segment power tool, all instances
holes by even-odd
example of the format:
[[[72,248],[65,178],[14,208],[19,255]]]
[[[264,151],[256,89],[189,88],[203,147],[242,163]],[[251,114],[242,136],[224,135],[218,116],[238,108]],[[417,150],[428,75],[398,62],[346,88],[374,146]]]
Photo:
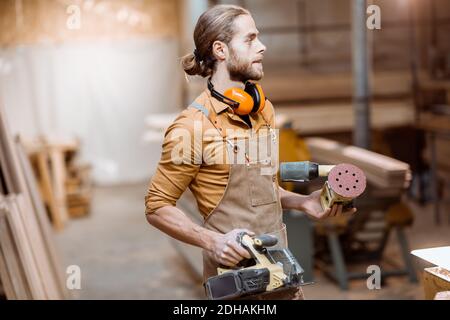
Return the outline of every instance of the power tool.
[[[234,268],[227,268],[221,267],[217,268],[218,275],[208,278],[204,285],[207,297],[212,300],[224,300],[245,297],[266,292],[272,292],[286,290],[293,287],[297,287],[304,284],[303,277],[304,271],[290,251],[289,249],[269,248],[275,246],[278,242],[278,238],[272,235],[265,234],[255,237],[251,237],[245,233],[239,233],[237,240],[250,254],[252,258],[243,260]]]
[[[280,164],[280,176],[282,181],[294,181],[303,182],[312,180],[321,177],[328,177],[322,189],[320,200],[323,209],[327,209],[336,204],[343,204],[343,211],[353,207],[353,199],[361,195],[364,191],[366,187],[366,178],[364,172],[360,169],[352,164],[324,165],[320,165],[316,163],[308,161],[302,161],[298,162],[284,162]]]

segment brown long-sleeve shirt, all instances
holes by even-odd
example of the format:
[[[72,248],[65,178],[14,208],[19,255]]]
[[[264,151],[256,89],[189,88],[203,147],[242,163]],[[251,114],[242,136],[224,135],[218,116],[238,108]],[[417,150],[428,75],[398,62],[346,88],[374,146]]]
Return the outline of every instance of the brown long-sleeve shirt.
[[[224,193],[228,181],[229,171],[229,164],[223,162],[210,164],[202,158],[201,154],[207,154],[208,149],[223,139],[210,121],[200,110],[193,108],[184,109],[166,131],[162,148],[161,158],[155,173],[149,184],[147,193],[145,197],[146,213],[149,214],[153,213],[158,209],[165,206],[174,206],[185,190],[189,188],[195,197],[201,214],[205,217],[218,205]],[[240,134],[247,135],[253,130],[258,131],[268,121],[272,128],[274,128],[274,110],[272,104],[267,99],[265,107],[262,111],[264,117],[260,114],[251,114],[249,118],[252,125],[251,130],[245,121],[237,115],[230,112],[228,105],[217,100],[211,96],[209,90],[205,90],[195,101],[204,106],[211,106],[216,113],[224,130],[233,129],[234,135],[237,129],[241,129]],[[181,133],[188,133],[191,140],[189,152],[179,152],[180,142],[183,138]],[[194,137],[200,133],[205,137],[195,144]],[[174,154],[179,155],[184,161],[174,161]],[[197,130],[201,126],[201,132]],[[223,155],[227,156],[224,150]]]

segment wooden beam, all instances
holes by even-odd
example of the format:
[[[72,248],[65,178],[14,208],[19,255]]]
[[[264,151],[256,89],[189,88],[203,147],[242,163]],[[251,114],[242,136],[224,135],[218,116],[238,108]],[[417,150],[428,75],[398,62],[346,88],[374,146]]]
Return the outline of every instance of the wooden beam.
[[[55,199],[56,205],[58,208],[62,222],[65,223],[68,219],[68,214],[66,200],[65,182],[66,176],[65,162],[64,158],[64,154],[63,150],[49,146],[47,148],[49,154],[50,160],[50,165],[52,177],[52,183]]]
[[[6,203],[2,202],[0,210],[0,249],[4,262],[4,266],[1,267],[4,271],[1,276],[3,282],[10,282],[11,288],[13,291],[12,298],[22,300],[31,299],[31,292],[26,279],[25,276],[22,264],[19,259],[17,248],[14,241],[11,229],[6,218],[5,210],[7,210]],[[7,290],[7,298],[10,299],[12,295],[9,295]]]
[[[13,150],[14,150],[11,138],[9,132],[9,128],[4,115],[5,115],[2,104],[0,102],[0,168],[6,184],[5,194],[13,192],[19,192],[20,189],[18,179],[16,167],[16,163]]]
[[[32,299],[37,299],[41,300],[48,299],[45,289],[41,280],[32,249],[30,245],[30,240],[27,235],[27,231],[23,223],[19,207],[15,201],[15,198],[8,197],[6,200],[9,207],[4,211],[6,215],[7,220],[11,227],[13,237],[18,249],[18,252],[31,293]]]
[[[5,221],[1,224],[0,246],[5,259],[5,263],[9,270],[17,270],[19,265],[23,268],[23,272],[30,294],[26,297],[17,277],[5,278],[4,282],[9,286],[8,290],[15,288],[15,297],[39,299],[60,299],[64,298],[62,279],[56,272],[58,268],[57,263],[52,257],[54,253],[50,236],[46,214],[36,190],[36,184],[27,159],[18,145],[11,137],[1,105],[0,108],[0,135],[1,139],[0,150],[0,168],[2,177],[6,177],[6,187],[5,194],[0,194],[1,211]],[[17,262],[15,267],[13,252],[14,246],[17,250]],[[8,232],[4,225],[8,225],[11,231],[11,237],[7,237]]]
[[[299,134],[308,135],[324,133],[345,132],[351,132],[354,128],[354,115],[352,103],[335,103],[333,104],[296,105],[281,107],[275,107],[277,127],[282,127],[286,122],[290,122],[292,126]],[[401,101],[381,102],[373,102],[371,105],[371,128],[376,129],[384,129],[393,127],[410,126],[415,124],[413,103],[409,100],[399,100]]]
[[[62,299],[55,276],[50,265],[50,260],[48,252],[46,251],[44,242],[37,218],[30,203],[23,194],[18,194],[12,199],[15,203],[21,216],[29,241],[39,274],[48,298],[53,300]],[[10,195],[11,198],[14,197]]]
[[[312,158],[322,164],[327,164],[350,163],[355,165],[362,169],[366,175],[369,182],[381,188],[403,188],[407,187],[411,179],[411,172],[408,164],[392,158],[367,150],[353,146],[348,146],[332,140],[321,138],[307,138],[305,141],[311,153]]]
[[[48,166],[48,159],[47,154],[43,151],[36,154],[38,168],[41,185],[42,195],[48,205],[53,224],[56,230],[62,230],[64,226],[63,220],[60,213],[60,208],[57,206],[52,185],[51,180],[50,172]]]
[[[0,246],[0,283],[3,291],[5,295],[8,300],[17,300],[17,297],[15,291],[13,287],[12,281],[9,275],[8,270],[6,264],[6,260],[1,248]]]
[[[42,199],[37,188],[37,183],[29,160],[19,139],[16,142],[16,146],[18,157],[20,161],[20,164],[26,178],[27,190],[31,198],[32,205],[38,222],[47,255],[49,257],[50,261],[51,272],[58,287],[60,296],[63,297],[67,297],[68,293],[65,284],[65,280],[62,268],[62,265],[58,255],[53,232]]]

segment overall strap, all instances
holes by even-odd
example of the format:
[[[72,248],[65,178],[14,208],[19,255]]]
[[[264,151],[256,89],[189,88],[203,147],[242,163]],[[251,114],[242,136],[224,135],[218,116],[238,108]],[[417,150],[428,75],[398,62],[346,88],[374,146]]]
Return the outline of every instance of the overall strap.
[[[267,119],[263,112],[261,111],[260,113],[263,119],[267,126],[268,127],[271,129],[272,129],[272,126],[271,126],[269,121]]]
[[[210,112],[205,106],[201,104],[196,101],[194,101],[188,106],[194,108],[198,110],[204,114],[215,128],[216,128],[223,138],[226,138],[226,134],[217,118],[217,116],[214,112]]]
[[[199,110],[200,111],[209,119],[209,111],[205,106],[201,104],[196,101],[194,101],[188,106]]]

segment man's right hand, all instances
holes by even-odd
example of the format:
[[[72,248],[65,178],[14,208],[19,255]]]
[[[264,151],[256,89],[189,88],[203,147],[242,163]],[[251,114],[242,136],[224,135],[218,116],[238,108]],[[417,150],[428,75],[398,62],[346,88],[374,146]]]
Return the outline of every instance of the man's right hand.
[[[218,263],[225,266],[232,267],[238,264],[242,260],[246,258],[250,260],[251,256],[250,254],[246,249],[240,245],[237,241],[238,234],[242,232],[247,233],[250,237],[255,235],[252,231],[245,229],[235,229],[225,234],[217,234],[213,241],[212,252],[213,259]]]

